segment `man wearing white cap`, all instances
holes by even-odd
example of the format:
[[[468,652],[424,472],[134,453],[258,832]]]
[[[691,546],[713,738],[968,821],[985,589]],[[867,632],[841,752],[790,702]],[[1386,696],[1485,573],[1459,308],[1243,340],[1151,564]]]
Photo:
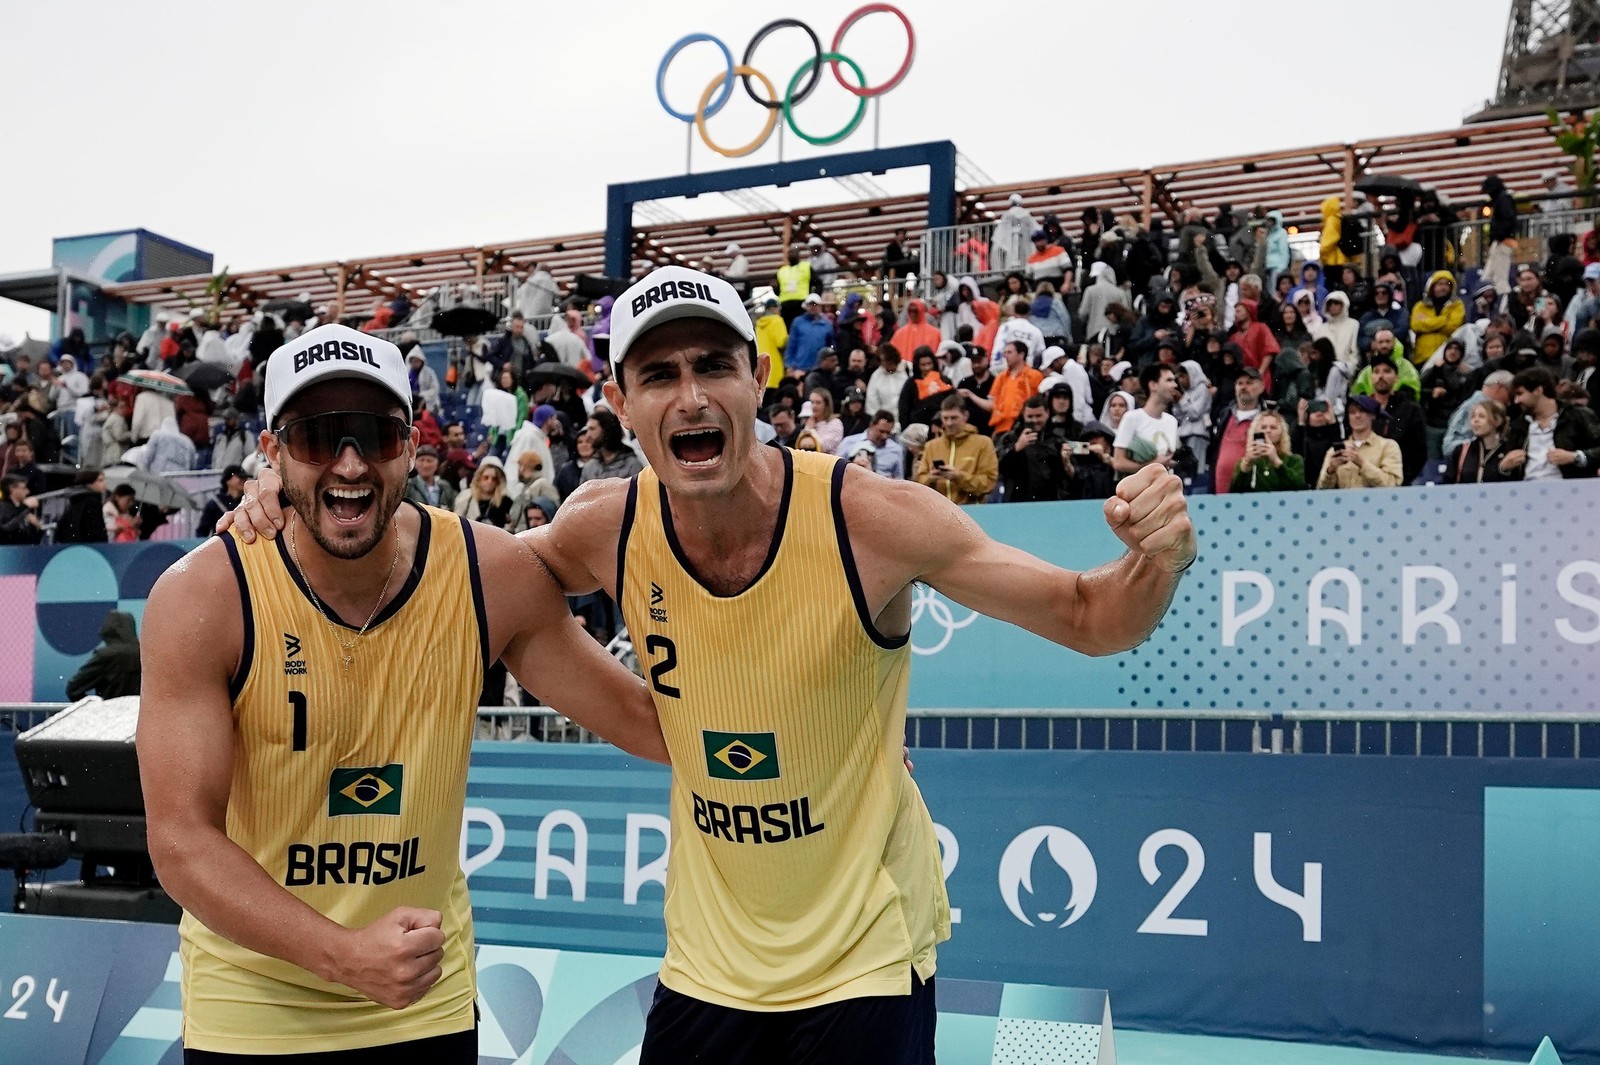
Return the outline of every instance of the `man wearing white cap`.
[[[458,859],[467,765],[483,674],[499,659],[543,699],[644,757],[666,758],[650,695],[574,623],[556,586],[527,545],[496,529],[402,500],[417,442],[406,366],[393,343],[330,324],[277,349],[266,362],[264,451],[280,475],[291,509],[285,537],[244,543],[230,534],[209,541],[161,576],[146,605],[139,752],[152,859],[164,888],[182,905],[183,1022],[186,1062],[212,1063],[307,1055],[331,1062],[372,1061],[368,1048],[395,1046],[395,1061],[477,1063],[471,906]]]
[[[1134,647],[1156,626],[1196,549],[1179,482],[1154,466],[1126,479],[1106,507],[1107,522],[1130,549],[1121,560],[1088,574],[1069,573],[990,539],[958,507],[916,483],[883,479],[834,456],[757,446],[752,426],[767,374],[748,315],[726,281],[671,265],[630,286],[614,307],[607,401],[637,436],[651,466],[633,480],[590,481],[576,492],[551,525],[526,536],[568,595],[605,590],[618,602],[652,686],[673,766],[667,919],[668,947],[639,1059],[642,1065],[689,1061],[932,1063],[936,946],[950,934],[949,913],[932,821],[901,758],[908,682],[911,585],[920,580],[962,604],[1091,654]],[[248,516],[259,529],[271,521],[259,511]]]

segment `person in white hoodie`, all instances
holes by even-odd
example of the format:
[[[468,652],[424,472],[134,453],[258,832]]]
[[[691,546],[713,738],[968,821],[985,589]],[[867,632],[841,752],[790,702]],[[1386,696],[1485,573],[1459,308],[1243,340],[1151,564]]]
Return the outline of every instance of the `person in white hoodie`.
[[[726,246],[724,254],[730,260],[723,272],[724,277],[744,296],[748,297],[748,281],[750,269],[748,259],[737,242],[731,242]]]
[[[559,292],[555,280],[549,271],[544,268],[543,264],[536,263],[525,281],[519,286],[516,296],[516,309],[521,311],[526,319],[537,318],[550,314],[554,309]]]
[[[947,309],[951,300],[957,293],[957,284],[942,271],[934,271],[929,281],[926,297],[930,318],[940,329],[942,338],[946,341],[954,340],[958,323],[955,311]]]
[[[1032,247],[1031,236],[1039,227],[1032,215],[1023,205],[1021,194],[1012,193],[1008,200],[1008,207],[996,224],[991,242],[989,266],[995,272],[1020,271],[1025,268]]]
[[[1093,282],[1081,296],[1078,313],[1085,319],[1085,334],[1091,337],[1106,329],[1110,323],[1105,310],[1114,303],[1129,307],[1128,295],[1117,282],[1114,270],[1104,261],[1096,261],[1089,267]]]
[[[1341,290],[1328,293],[1323,305],[1323,322],[1313,331],[1313,338],[1326,337],[1333,346],[1336,361],[1352,378],[1360,367],[1360,355],[1358,343],[1359,323],[1348,314],[1348,298]]]
[[[589,351],[583,339],[575,334],[565,316],[559,313],[551,315],[548,331],[545,339],[555,351],[560,362],[571,367],[581,367],[589,360]]]
[[[1185,389],[1172,411],[1178,421],[1180,439],[1197,461],[1196,477],[1207,472],[1206,460],[1210,437],[1212,397],[1210,383],[1199,363],[1193,359],[1181,362],[1179,382]]]
[[[879,410],[898,412],[900,394],[905,384],[910,378],[910,369],[896,349],[886,344],[881,347],[882,364],[872,373],[867,385],[865,410],[870,418]]]

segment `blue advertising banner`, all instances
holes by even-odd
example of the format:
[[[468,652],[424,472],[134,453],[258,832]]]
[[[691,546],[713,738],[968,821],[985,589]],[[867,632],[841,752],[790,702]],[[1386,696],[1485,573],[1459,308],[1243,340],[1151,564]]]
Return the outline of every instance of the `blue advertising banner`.
[[[174,927],[64,918],[0,915],[0,1065],[181,1065],[181,967]],[[483,945],[477,952],[479,1065],[610,1065],[636,1059],[655,986],[659,958]],[[1111,1060],[1111,1011],[1105,991],[941,979],[936,1050],[946,1065],[983,1065],[1021,1061],[1036,1065],[1071,1065]]]
[[[1109,988],[1121,1023],[1144,1028],[1447,1052],[1528,1051],[1544,1033],[1556,1036],[1564,1060],[1600,1062],[1600,980],[1591,956],[1600,920],[1593,884],[1600,875],[1600,765],[1584,761],[919,750],[915,776],[938,826],[955,924],[952,940],[940,950],[940,977]],[[661,912],[666,870],[668,770],[636,761],[609,748],[485,743],[473,752],[463,851],[480,942],[657,954],[665,948]]]
[[[1577,531],[1600,528],[1600,481],[1202,497],[1190,500],[1203,551],[1155,635],[1132,653],[1090,659],[950,602],[925,586],[915,589],[911,705],[926,708],[1188,709],[1196,712],[1300,709],[1429,711],[1461,715],[1570,715],[1590,711],[1600,662],[1600,541]],[[94,647],[104,613],[115,607],[139,616],[153,580],[193,541],[0,550],[0,701],[61,700],[66,680]],[[1116,557],[1120,550],[1096,502],[978,506],[969,512],[995,537],[1069,568],[1089,568]],[[1570,530],[1529,547],[1530,529]]]
[[[1568,714],[1591,711],[1600,661],[1600,542],[1589,531],[1600,527],[1600,480],[1552,483],[1193,497],[1189,502],[1202,550],[1163,622],[1146,644],[1126,654],[1090,659],[968,610],[921,586],[915,591],[911,704],[918,707],[1246,710],[1322,709],[1449,712],[1460,714]],[[978,506],[969,511],[990,535],[1059,565],[1082,570],[1121,554],[1096,502]]]

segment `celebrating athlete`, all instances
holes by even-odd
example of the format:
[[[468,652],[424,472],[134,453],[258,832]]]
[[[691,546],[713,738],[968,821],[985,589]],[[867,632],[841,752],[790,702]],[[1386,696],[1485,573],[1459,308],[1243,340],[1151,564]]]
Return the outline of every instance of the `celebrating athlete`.
[[[185,1061],[192,1063],[257,1060],[264,1056],[311,1054],[317,1061],[372,1060],[358,1049],[394,1045],[403,1061],[477,1063],[471,909],[458,856],[469,754],[484,669],[499,658],[552,705],[632,752],[663,761],[667,755],[646,688],[582,631],[538,557],[506,532],[402,501],[416,441],[406,365],[394,344],[331,324],[311,331],[273,353],[266,370],[264,448],[293,504],[284,538],[243,544],[226,535],[207,542],[161,576],[146,604],[138,746],[152,858],[163,886],[186,910],[181,925]]]
[[[922,1063],[933,1061],[935,945],[949,936],[948,906],[932,821],[901,758],[908,685],[911,586],[921,580],[955,601],[1084,653],[1100,655],[1131,649],[1155,629],[1197,547],[1178,479],[1154,464],[1127,478],[1105,506],[1106,521],[1128,549],[1119,560],[1086,573],[1069,572],[990,539],[957,505],[915,483],[884,480],[829,456],[756,446],[753,426],[769,368],[755,352],[750,317],[727,282],[683,267],[664,267],[633,285],[613,307],[608,401],[638,438],[651,467],[631,481],[601,480],[581,486],[550,525],[526,536],[569,596],[604,589],[618,601],[649,680],[672,761],[671,842],[665,909],[668,945],[639,1060],[645,1065],[684,1061]],[[264,492],[239,518],[270,536],[275,484],[263,473]]]

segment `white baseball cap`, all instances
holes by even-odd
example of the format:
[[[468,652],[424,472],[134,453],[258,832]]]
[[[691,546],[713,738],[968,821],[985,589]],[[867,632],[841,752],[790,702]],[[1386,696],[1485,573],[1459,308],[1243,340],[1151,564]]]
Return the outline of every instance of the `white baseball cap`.
[[[754,340],[754,330],[749,314],[736,290],[727,281],[710,274],[680,266],[666,266],[655,270],[625,290],[613,305],[610,330],[610,359],[614,373],[618,373],[623,360],[637,338],[655,326],[682,318],[701,317],[726,324],[747,342]]]
[[[336,379],[370,380],[393,394],[407,414],[405,420],[410,421],[411,389],[406,361],[393,343],[339,324],[327,324],[310,330],[275,350],[267,361],[265,384],[265,412],[268,427],[275,427],[281,410],[296,393],[313,384]]]

